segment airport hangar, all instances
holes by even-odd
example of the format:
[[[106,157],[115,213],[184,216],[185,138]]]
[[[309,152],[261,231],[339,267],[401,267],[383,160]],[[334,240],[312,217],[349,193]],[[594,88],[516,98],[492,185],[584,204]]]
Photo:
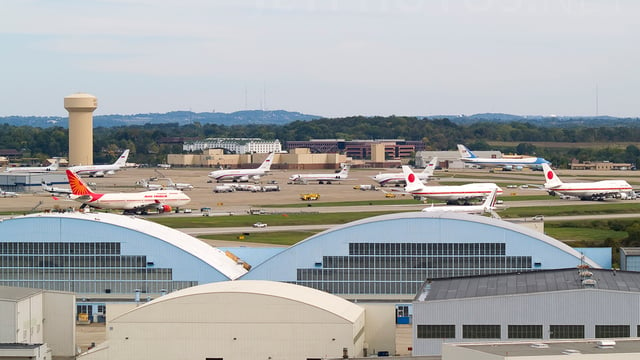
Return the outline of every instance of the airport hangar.
[[[592,344],[578,347],[578,353],[591,354],[592,358],[599,358],[606,353],[618,353],[621,359],[629,349],[599,351],[594,344],[599,340],[610,339],[637,340],[640,333],[640,272],[594,269],[581,266],[574,268],[503,274],[437,279],[426,283],[414,299],[413,355],[424,356],[440,355],[443,345],[459,343],[491,343],[495,346],[499,342],[528,341],[532,343],[546,344],[561,341],[582,341],[592,338]],[[506,345],[500,352],[515,355],[541,357],[554,354],[562,357],[562,350],[575,348],[557,343],[553,346],[513,349]],[[480,354],[468,352],[462,358],[480,358]],[[636,340],[634,354],[640,352]]]
[[[38,214],[6,219],[0,223],[0,231],[3,235],[0,245],[0,285],[29,287],[76,292],[78,301],[77,311],[91,313],[91,318],[98,321],[104,318],[105,305],[119,301],[134,302],[136,289],[149,300],[169,292],[201,284],[239,279],[279,281],[316,288],[356,302],[366,310],[365,339],[369,353],[381,350],[397,353],[406,353],[411,345],[411,302],[424,281],[431,278],[576,267],[583,260],[594,269],[603,266],[575,249],[536,231],[497,219],[463,214],[430,214],[417,212],[378,216],[345,224],[315,235],[275,255],[252,268],[232,254],[227,254],[183,233],[139,218],[105,213],[62,213]],[[400,332],[404,338],[395,340]]]

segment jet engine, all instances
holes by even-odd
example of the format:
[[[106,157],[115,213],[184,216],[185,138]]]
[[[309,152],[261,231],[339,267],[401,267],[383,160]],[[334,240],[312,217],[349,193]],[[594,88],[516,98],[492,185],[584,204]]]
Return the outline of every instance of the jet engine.
[[[160,209],[160,212],[164,213],[167,212],[171,212],[172,210],[171,206],[167,205],[162,205]]]
[[[254,175],[252,178],[252,179],[257,181],[258,180],[260,179],[260,175]]]
[[[237,179],[239,180],[236,181],[241,182],[247,182],[249,181],[249,177],[246,175],[244,176],[243,176]]]

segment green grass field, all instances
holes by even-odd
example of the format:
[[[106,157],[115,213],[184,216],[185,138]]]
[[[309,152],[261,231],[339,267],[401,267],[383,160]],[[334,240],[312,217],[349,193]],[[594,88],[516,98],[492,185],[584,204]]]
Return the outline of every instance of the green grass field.
[[[191,217],[181,217],[147,218],[150,220],[166,226],[174,228],[233,227],[251,227],[251,225],[258,221],[266,223],[270,226],[314,225],[335,224],[343,224],[357,220],[374,216],[392,213],[396,213],[399,211],[372,211],[372,212],[318,213],[297,213],[277,214],[255,215],[229,216]]]
[[[219,240],[252,243],[259,243],[277,245],[284,245],[288,246],[293,245],[319,232],[317,231],[292,231],[288,232],[248,232],[249,235],[239,234],[225,234],[207,235],[199,236],[199,238],[204,239]]]

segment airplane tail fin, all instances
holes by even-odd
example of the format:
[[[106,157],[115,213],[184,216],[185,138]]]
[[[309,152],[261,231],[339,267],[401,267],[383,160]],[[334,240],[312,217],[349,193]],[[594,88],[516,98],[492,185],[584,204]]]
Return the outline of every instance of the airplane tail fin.
[[[424,176],[425,175],[432,176],[437,165],[438,159],[437,157],[433,157],[429,163],[427,165],[423,171]]]
[[[50,171],[54,171],[58,170],[59,166],[59,159],[57,158],[55,158],[53,164],[52,164],[46,168]]]
[[[496,204],[497,199],[498,187],[496,186],[487,197],[484,202],[483,207],[484,211],[488,211],[494,209]]]
[[[346,179],[348,177],[349,167],[350,166],[343,166],[340,172],[339,171],[339,176]]]
[[[548,164],[542,164],[543,171],[545,178],[545,185],[544,183],[545,188],[551,188],[556,187],[560,185],[562,185],[562,181],[560,179],[551,168]]]
[[[464,145],[460,144],[457,144],[458,150],[462,158],[476,158],[477,156],[470,150]]]
[[[122,167],[124,167],[128,158],[130,150],[128,149],[126,149],[115,162],[114,165]]]
[[[78,176],[71,170],[67,169],[66,172],[73,195],[88,195],[95,194],[82,179]]]
[[[270,168],[272,164],[275,153],[271,152],[268,156],[258,168],[260,170],[266,171],[270,171]]]
[[[411,168],[403,164],[402,168],[405,181],[406,185],[405,187],[405,191],[410,193],[410,192],[418,190],[423,186],[422,182],[419,179],[411,169]]]

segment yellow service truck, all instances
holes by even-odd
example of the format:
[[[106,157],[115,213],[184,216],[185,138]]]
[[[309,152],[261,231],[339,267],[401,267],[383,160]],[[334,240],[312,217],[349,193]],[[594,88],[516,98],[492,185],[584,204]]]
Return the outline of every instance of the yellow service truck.
[[[316,193],[309,193],[305,194],[301,194],[300,196],[301,200],[308,201],[314,200],[318,200],[320,198],[320,194]]]

